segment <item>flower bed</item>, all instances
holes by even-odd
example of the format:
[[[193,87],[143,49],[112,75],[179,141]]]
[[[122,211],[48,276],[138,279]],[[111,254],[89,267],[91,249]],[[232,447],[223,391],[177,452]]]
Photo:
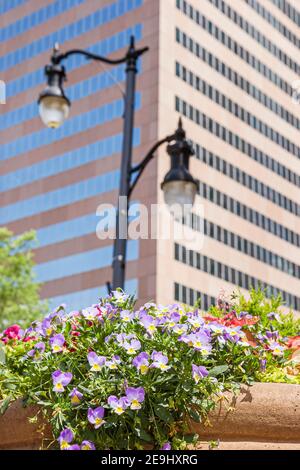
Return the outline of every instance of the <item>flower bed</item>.
[[[63,306],[22,332],[16,325],[1,334],[6,361],[0,367],[0,390],[2,412],[15,400],[21,397],[27,405],[39,405],[32,414],[46,415],[51,424],[51,433],[46,428],[46,436],[53,435],[48,444],[68,450],[119,449],[141,449],[148,445],[165,449],[181,449],[198,440],[199,436],[216,437],[206,433],[204,424],[208,416],[227,393],[238,394],[242,384],[251,384],[255,381],[284,381],[288,383],[300,383],[298,356],[299,324],[290,316],[284,317],[278,313],[279,299],[266,301],[261,292],[253,292],[248,302],[242,297],[229,300],[222,297],[207,315],[202,316],[200,308],[188,309],[176,304],[166,307],[149,303],[135,311],[133,299],[118,291],[93,306],[81,311],[67,313]]]

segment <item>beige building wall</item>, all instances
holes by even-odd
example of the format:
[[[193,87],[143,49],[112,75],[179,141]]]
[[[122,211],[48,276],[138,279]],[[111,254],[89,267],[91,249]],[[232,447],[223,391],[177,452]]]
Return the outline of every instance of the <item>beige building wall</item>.
[[[175,28],[179,29],[274,100],[299,119],[300,115],[300,105],[296,105],[291,98],[198,25],[175,6],[175,0],[160,0],[159,95],[159,137],[165,136],[177,122],[178,114],[175,110],[175,96],[179,97],[299,175],[300,171],[299,159],[275,143],[193,88],[175,75],[175,61],[179,63],[293,142],[299,145],[299,131],[249,95],[181,45],[175,42]],[[165,304],[174,294],[174,282],[215,298],[223,287],[229,292],[235,287],[229,282],[174,260],[174,242],[157,241],[157,300]],[[300,188],[284,179],[185,117],[184,127],[190,139],[235,166],[296,202],[300,203]],[[205,236],[202,247],[198,237],[195,241],[193,250],[280,289],[299,297],[300,279],[209,237]],[[197,178],[299,234],[300,230],[299,217],[193,157],[191,164],[192,173]],[[204,218],[299,265],[300,261],[300,249],[288,242],[197,195],[196,204],[203,206]],[[190,0],[186,3],[193,7],[290,84],[300,77],[252,38],[208,0]],[[300,63],[299,50],[258,14],[243,0],[227,1],[229,5],[294,60]],[[263,0],[259,2],[300,38],[300,29],[268,0]],[[159,184],[168,167],[168,161],[162,149],[158,164],[158,200],[162,201]]]

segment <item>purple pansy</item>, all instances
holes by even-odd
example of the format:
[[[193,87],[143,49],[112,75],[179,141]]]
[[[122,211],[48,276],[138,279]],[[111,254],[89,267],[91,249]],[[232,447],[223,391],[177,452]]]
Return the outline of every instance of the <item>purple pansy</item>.
[[[123,346],[129,355],[133,355],[134,354],[141,348],[141,344],[139,340],[133,339],[130,342],[126,341]]]
[[[271,340],[268,345],[269,350],[270,350],[276,355],[281,355],[283,353],[284,349],[284,347],[282,346],[276,341]]]
[[[207,325],[212,334],[216,335],[217,336],[222,335],[224,332],[224,326],[220,324],[216,323],[210,323]]]
[[[173,327],[177,325],[175,324],[178,324],[181,318],[178,312],[172,312],[170,316],[165,318],[165,323],[168,327],[169,328],[175,328]]]
[[[71,446],[70,444],[73,440],[74,439],[74,435],[71,429],[67,428],[60,433],[58,440],[58,441],[60,445],[60,449],[63,450],[76,450],[74,449],[69,449],[74,446]]]
[[[124,413],[126,409],[129,405],[129,403],[126,397],[122,397],[119,399],[115,396],[110,396],[108,399],[108,403],[109,405],[113,410],[116,414],[120,415]]]
[[[168,442],[167,442],[162,446],[161,450],[171,450],[171,444]]]
[[[37,361],[41,359],[41,354],[44,353],[45,349],[45,343],[43,342],[40,342],[36,343],[33,349],[28,352],[28,356],[33,358],[33,360]]]
[[[130,408],[133,410],[139,410],[141,407],[141,403],[144,401],[145,397],[145,392],[143,387],[134,388],[129,386],[126,390],[126,397],[129,403]]]
[[[140,354],[133,359],[132,364],[140,371],[142,375],[144,375],[148,372],[149,368],[149,355],[145,352],[141,352]]]
[[[113,335],[114,336],[115,336],[118,343],[123,346],[124,344],[129,342],[130,340],[135,339],[136,339],[135,335],[133,334],[128,335],[124,333],[119,333],[121,334]],[[109,336],[111,336],[110,338],[111,340],[112,335]]]
[[[97,372],[101,370],[102,366],[104,366],[106,361],[106,358],[103,356],[99,356],[94,352],[90,352],[88,355],[88,361],[91,367],[91,371]]]
[[[71,404],[74,406],[76,406],[80,404],[83,397],[83,395],[75,386],[69,395],[71,398]]]
[[[168,357],[164,355],[162,354],[164,353],[154,351],[151,356],[151,358],[153,362],[151,366],[151,368],[157,368],[163,371],[165,371],[169,369],[171,367],[167,365],[168,363]]]
[[[50,338],[49,342],[53,353],[58,353],[63,351],[65,340],[64,336],[61,334],[57,334]]]
[[[240,326],[232,328],[233,327],[225,327],[224,329],[223,336],[225,340],[228,340],[234,343],[238,343],[241,339],[243,335],[243,333]]]
[[[261,372],[265,372],[266,370],[267,360],[265,358],[261,358],[259,361],[260,366],[260,370]]]
[[[279,322],[281,321],[280,319],[280,315],[278,313],[274,312],[270,312],[267,316],[269,320],[277,320],[275,321]]]
[[[120,312],[120,317],[122,320],[123,321],[127,323],[131,322],[134,318],[135,316],[134,312],[132,312],[128,310],[124,310]]]
[[[149,334],[152,335],[157,331],[157,326],[159,322],[158,319],[153,317],[153,316],[146,314],[142,314],[140,317],[140,324],[142,324]]]
[[[193,329],[199,329],[204,326],[204,321],[202,317],[198,315],[192,314],[188,316],[187,321],[188,323],[192,325]]]
[[[105,410],[102,406],[101,406],[94,409],[90,408],[88,410],[88,421],[92,424],[94,425],[95,429],[97,429],[101,427],[105,422],[104,418]]]
[[[49,318],[45,318],[42,322],[41,325],[41,329],[42,335],[46,336],[50,336],[53,332],[53,327]]]
[[[172,331],[179,335],[182,335],[186,333],[188,329],[188,325],[187,324],[183,324],[177,323],[179,324],[175,324],[172,328]]]
[[[84,440],[81,445],[80,450],[96,450],[94,443],[90,441],[86,440]]]
[[[71,382],[72,378],[72,373],[68,372],[65,373],[59,370],[57,370],[52,374],[53,386],[54,384],[53,390],[58,393],[60,393],[64,392],[65,388],[64,387],[68,385]]]
[[[82,310],[82,315],[86,320],[93,321],[99,314],[99,310],[95,307],[90,307]]]
[[[277,341],[279,337],[279,332],[277,331],[266,331],[266,336],[267,340],[270,340]]]
[[[192,364],[192,374],[194,381],[195,379],[196,384],[202,379],[207,376],[208,376],[208,370],[203,366],[199,366]]]
[[[129,297],[130,296],[126,294],[122,291],[113,291],[112,294],[113,299],[117,305],[118,305],[125,302]]]
[[[178,339],[181,341],[185,342],[190,346],[194,347],[195,350],[200,351],[203,355],[207,355],[211,352],[212,346],[211,348],[210,340],[208,336],[205,332],[199,331],[199,332],[188,334],[190,335],[183,335]]]
[[[118,355],[114,355],[111,360],[106,360],[105,364],[109,369],[114,370],[118,368],[118,366],[121,362],[121,360],[119,356]]]

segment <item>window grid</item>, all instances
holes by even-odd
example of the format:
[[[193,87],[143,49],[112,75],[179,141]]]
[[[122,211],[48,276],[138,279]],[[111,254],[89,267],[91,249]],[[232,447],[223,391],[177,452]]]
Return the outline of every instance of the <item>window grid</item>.
[[[205,311],[208,311],[211,306],[216,304],[216,299],[213,297],[190,288],[178,283],[174,283],[174,297],[176,301],[181,302],[187,305],[193,306],[199,302],[200,304],[200,308]]]
[[[5,160],[41,147],[78,133],[78,129],[82,132],[94,127],[121,117],[123,113],[123,100],[117,100],[83,114],[78,115],[66,121],[63,126],[55,130],[54,133],[52,129],[44,128],[31,134],[28,134],[6,144],[2,145],[2,154],[0,160]],[[136,109],[140,109],[141,103],[141,96],[138,92],[136,96]]]
[[[121,65],[110,72],[105,72],[91,77],[66,88],[66,94],[71,102],[79,100],[115,85],[115,82],[122,82],[125,77],[125,66]],[[38,106],[36,101],[12,110],[0,116],[0,127],[1,131],[13,126],[15,126],[23,122],[34,118],[38,116]]]
[[[83,3],[85,0],[56,0],[55,2],[37,10],[6,26],[0,30],[0,41],[4,41],[9,40],[49,20],[62,13]]]
[[[220,60],[183,32],[178,28],[176,28],[176,41],[188,50],[193,54],[235,85],[241,89],[254,99],[260,103],[282,119],[300,131],[300,120],[277,102],[263,92]]]
[[[198,252],[194,252],[181,245],[175,243],[174,256],[175,260],[201,271],[205,272],[210,275],[225,280],[225,270],[228,274],[228,283],[235,284],[241,288],[248,290],[259,287],[266,290],[268,297],[281,295],[282,298],[288,307],[291,307],[295,310],[300,311],[300,298],[286,291],[268,284],[261,280],[221,263]],[[191,263],[191,261],[195,259],[194,253],[200,262],[199,264]],[[205,265],[207,269],[203,269]]]
[[[191,213],[181,220],[182,223],[199,232],[221,243],[257,260],[275,268],[276,269],[298,279],[300,278],[300,266],[265,248],[260,245],[256,244],[252,241],[234,233],[206,219],[201,219],[196,213]]]
[[[50,309],[54,310],[57,307],[62,304],[66,304],[67,311],[78,310],[90,306],[94,305],[101,298],[107,296],[107,286],[102,286],[94,288],[78,291],[54,297],[55,298],[50,299]],[[124,289],[127,294],[133,295],[137,297],[138,293],[138,279],[130,279],[125,282],[125,289]]]
[[[117,189],[119,182],[119,170],[99,175],[93,178],[83,180],[67,186],[45,193],[5,206],[0,207],[0,215],[1,223],[4,224],[45,212],[77,202],[107,192]]]
[[[101,248],[74,254],[61,258],[59,258],[36,265],[35,270],[39,282],[47,282],[95,270],[101,269],[110,265],[113,254],[113,245],[109,245]],[[127,258],[128,256],[128,261],[138,260],[138,247],[139,245],[138,240],[129,240],[127,245],[128,249]]]
[[[248,5],[253,9],[262,17],[274,28],[278,31],[287,39],[300,50],[300,39],[282,23],[275,17],[265,8],[256,0],[245,0]]]
[[[240,184],[287,211],[295,215],[300,216],[300,205],[248,174],[239,168],[224,160],[220,157],[196,143],[191,141],[195,151],[195,155],[197,159]]]
[[[293,91],[291,85],[248,51],[239,44],[223,31],[204,16],[196,9],[184,0],[176,0],[177,8],[180,10],[199,26],[228,48],[232,52],[244,61],[254,69],[274,84],[289,96],[292,96]]]
[[[142,24],[136,24],[136,25],[121,31],[116,34],[105,39],[87,48],[91,52],[106,56],[107,55],[117,51],[117,50],[127,46],[131,35],[134,35],[137,41],[141,40],[142,36]],[[8,98],[24,92],[33,87],[44,83],[45,79],[44,74],[44,68],[41,68],[8,82],[6,88],[6,94]],[[83,56],[70,56],[65,60],[66,67],[69,72],[78,68],[86,63],[86,62]]]
[[[189,119],[230,145],[257,162],[291,183],[299,188],[300,184],[300,176],[291,170],[261,151],[253,145],[238,136],[231,131],[209,117],[202,113],[196,108],[176,96],[175,99],[175,110],[179,112]]]
[[[300,148],[294,143],[272,128],[255,116],[212,86],[203,80],[197,75],[180,64],[181,63],[176,62],[175,72],[177,77],[178,77],[199,92],[223,108],[267,138],[283,148],[285,150],[300,159]]]
[[[122,146],[122,133],[93,143],[87,146],[79,148],[40,162],[0,176],[0,192],[2,192],[26,185],[60,173],[112,155],[121,152]],[[133,143],[134,147],[140,145],[140,128],[134,129],[134,136]]]
[[[299,75],[300,69],[300,65],[290,57],[258,30],[243,17],[239,14],[223,0],[207,0],[238,26],[247,34],[251,37],[263,47],[270,53],[278,59],[285,65]]]
[[[29,0],[8,0],[10,1],[2,2],[0,4],[0,14],[3,14],[12,9],[14,9],[26,3]]]
[[[202,197],[230,212],[239,217],[240,217],[254,225],[293,245],[300,247],[300,235],[297,233],[284,226],[253,209],[245,205],[222,192],[198,180],[198,194]]]
[[[299,12],[286,0],[268,0],[270,1],[279,9],[290,19],[299,27],[300,25],[300,12]]]
[[[27,60],[31,59],[40,54],[50,49],[57,42],[61,45],[68,41],[72,40],[88,31],[98,27],[123,15],[127,12],[132,11],[141,6],[143,0],[119,0],[77,21],[67,25],[60,29],[46,36],[44,36],[24,46],[5,55],[0,58],[0,71],[5,71]]]

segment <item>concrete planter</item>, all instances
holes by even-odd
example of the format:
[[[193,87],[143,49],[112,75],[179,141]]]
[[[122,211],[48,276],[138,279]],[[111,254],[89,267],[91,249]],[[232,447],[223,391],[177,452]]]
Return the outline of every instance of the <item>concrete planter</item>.
[[[250,387],[244,386],[237,397],[227,394],[227,400],[222,400],[209,417],[209,424],[205,426],[195,423],[191,423],[191,430],[199,435],[199,441],[220,440],[220,449],[240,450],[245,449],[300,449],[300,385],[257,383]],[[197,448],[205,448],[205,445],[198,444]],[[227,410],[233,408],[233,412]]]
[[[239,397],[234,397],[228,393],[227,400],[222,400],[213,413],[209,416],[209,426],[192,422],[190,424],[191,432],[197,432],[200,441],[196,448],[203,449],[207,448],[207,444],[201,443],[213,440],[221,440],[220,449],[240,450],[245,449],[300,449],[300,386],[284,384],[268,384],[258,383],[250,387],[243,387]],[[34,416],[37,409],[31,408],[23,408],[20,400],[11,405],[4,415],[0,417],[0,449],[37,449],[41,447],[43,439],[38,431],[43,425],[42,421],[34,424],[29,423],[28,418]],[[50,427],[44,424],[44,438],[48,439],[48,444],[52,440]],[[234,408],[234,411],[228,411],[229,408]]]
[[[22,400],[17,400],[9,406],[4,415],[0,415],[0,449],[4,450],[36,450],[41,448],[45,438],[45,449],[52,440],[52,434],[49,424],[45,423],[41,417],[34,423],[30,423],[29,419],[35,416],[40,408],[32,406],[25,408],[23,407]]]

